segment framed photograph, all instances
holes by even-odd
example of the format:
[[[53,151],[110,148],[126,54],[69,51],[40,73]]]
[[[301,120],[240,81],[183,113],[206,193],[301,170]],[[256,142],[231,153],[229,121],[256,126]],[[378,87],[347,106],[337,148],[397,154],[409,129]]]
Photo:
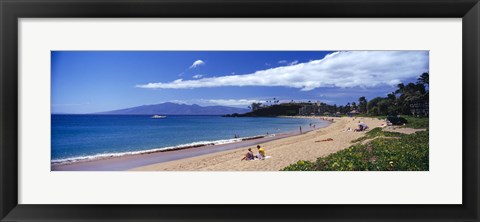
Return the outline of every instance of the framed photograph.
[[[161,221],[190,220],[356,221],[365,220],[410,221],[478,221],[479,196],[478,175],[478,98],[480,5],[477,0],[457,1],[289,1],[161,1],[40,1],[1,1],[1,42],[1,186],[0,221],[34,221],[157,220]]]
[[[281,171],[429,171],[429,51],[393,51],[141,51],[51,51],[51,171]],[[140,79],[160,82],[135,84]],[[228,73],[222,76],[213,76],[209,73]],[[89,99],[79,103],[70,102]],[[110,85],[106,92],[105,85]]]

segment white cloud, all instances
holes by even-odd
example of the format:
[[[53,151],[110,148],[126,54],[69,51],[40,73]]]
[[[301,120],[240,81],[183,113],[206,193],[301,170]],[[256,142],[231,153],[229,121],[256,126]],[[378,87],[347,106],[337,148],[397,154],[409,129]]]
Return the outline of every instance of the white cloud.
[[[347,97],[351,95],[351,93],[340,92],[336,92],[334,93],[323,93],[318,97],[325,98],[335,98],[333,99],[338,98]]]
[[[285,60],[281,60],[277,62],[280,64],[285,64],[289,61]]]
[[[188,68],[192,69],[197,67],[201,65],[204,65],[205,63],[205,62],[201,60],[197,60]]]
[[[260,102],[262,101],[251,99],[209,99],[207,100],[202,100],[202,102],[204,102],[217,105],[228,106],[245,106],[250,105],[255,102],[256,103]]]
[[[186,80],[178,79],[172,82],[163,83],[161,82],[136,85],[141,88],[182,89],[234,86],[280,86],[294,88],[298,88],[304,91],[309,91],[316,88],[327,87],[373,87],[381,85],[394,85],[406,79],[418,77],[422,73],[428,71],[429,63],[428,51],[346,51],[332,53],[319,60],[267,69],[248,74],[205,78],[193,80]]]
[[[197,79],[202,77],[204,75],[198,74],[191,77]]]
[[[297,60],[290,62],[289,65],[294,65],[299,63],[299,61]]]

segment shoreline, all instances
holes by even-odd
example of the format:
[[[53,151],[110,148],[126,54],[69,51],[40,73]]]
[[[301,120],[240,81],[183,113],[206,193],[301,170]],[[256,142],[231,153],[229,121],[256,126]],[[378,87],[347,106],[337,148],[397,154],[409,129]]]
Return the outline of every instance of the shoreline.
[[[165,152],[204,147],[219,145],[234,143],[245,141],[258,139],[275,136],[277,134],[272,134],[270,135],[260,135],[249,137],[238,138],[230,139],[224,139],[213,141],[202,141],[179,145],[166,147],[135,151],[126,152],[118,153],[110,153],[93,155],[89,156],[68,158],[56,160],[51,160],[51,165],[59,166],[87,162],[98,161],[112,158],[116,158],[128,156],[141,155]]]
[[[135,151],[131,153],[123,153],[119,155],[113,154],[100,155],[98,158],[90,159],[86,158],[75,161],[67,161],[60,163],[51,162],[51,171],[108,171],[127,170],[138,167],[150,165],[154,163],[160,163],[185,159],[224,151],[237,149],[241,147],[249,146],[253,144],[262,143],[299,135],[299,132],[282,132],[280,133],[254,136],[248,137],[229,139],[234,142],[215,144],[211,143],[188,145],[181,145],[173,147],[157,148],[141,151]],[[327,128],[331,125],[331,122],[324,127],[315,129],[306,129],[303,134],[315,130]],[[293,117],[296,118],[310,118],[308,117]],[[220,141],[228,141],[226,139]]]
[[[247,146],[225,151],[183,159],[154,164],[146,166],[130,169],[133,171],[278,171],[289,165],[301,160],[315,161],[319,157],[325,156],[347,148],[352,145],[351,141],[364,135],[366,132],[355,132],[346,130],[357,128],[358,122],[365,122],[372,129],[380,126],[386,122],[375,118],[363,117],[328,117],[328,119],[333,119],[332,123],[324,128],[320,128],[300,134],[265,142],[259,144],[265,149],[266,155],[272,157],[264,160],[244,161],[239,160],[245,155],[247,148],[251,148],[256,155],[257,150]],[[295,118],[316,118],[320,120],[324,117],[307,116],[303,117],[292,117]]]

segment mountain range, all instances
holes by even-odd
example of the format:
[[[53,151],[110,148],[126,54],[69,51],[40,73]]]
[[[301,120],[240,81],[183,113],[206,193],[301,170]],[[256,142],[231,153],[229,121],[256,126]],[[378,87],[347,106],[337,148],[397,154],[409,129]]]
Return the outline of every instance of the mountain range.
[[[190,105],[167,102],[165,103],[150,105],[145,105],[123,109],[96,113],[94,114],[125,115],[222,115],[236,113],[242,114],[251,111],[248,109],[223,106],[200,106],[196,104]]]

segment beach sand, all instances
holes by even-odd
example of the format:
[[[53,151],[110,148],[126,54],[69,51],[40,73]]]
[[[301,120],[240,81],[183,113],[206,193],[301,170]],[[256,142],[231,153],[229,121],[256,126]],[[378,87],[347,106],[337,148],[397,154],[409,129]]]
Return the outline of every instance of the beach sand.
[[[264,160],[244,161],[240,161],[250,147],[255,154],[259,153],[254,146],[245,147],[204,155],[172,161],[149,165],[132,169],[135,171],[278,171],[291,164],[295,163],[300,160],[305,160],[314,161],[318,158],[347,148],[352,145],[351,141],[364,135],[366,132],[361,132],[345,131],[349,128],[353,130],[358,127],[359,121],[366,123],[370,129],[381,126],[385,121],[374,118],[358,117],[354,118],[348,117],[340,117],[334,118],[328,117],[328,119],[334,119],[334,122],[327,127],[308,132],[303,134],[280,139],[259,144],[264,148],[266,155],[271,157]],[[330,141],[322,141],[320,140],[334,139]]]

